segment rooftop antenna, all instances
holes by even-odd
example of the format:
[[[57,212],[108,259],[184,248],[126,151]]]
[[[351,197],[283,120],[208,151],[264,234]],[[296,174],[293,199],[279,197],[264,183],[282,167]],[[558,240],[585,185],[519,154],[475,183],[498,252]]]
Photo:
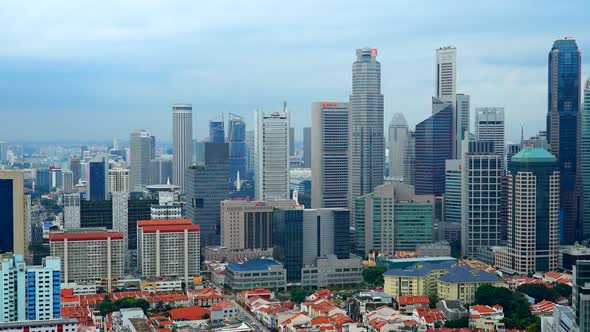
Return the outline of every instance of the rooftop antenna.
[[[524,129],[523,130],[524,126],[522,124],[521,126],[521,148],[523,148],[524,139],[524,135],[523,131]]]
[[[286,112],[287,110],[287,103],[285,100],[283,103],[283,112]]]

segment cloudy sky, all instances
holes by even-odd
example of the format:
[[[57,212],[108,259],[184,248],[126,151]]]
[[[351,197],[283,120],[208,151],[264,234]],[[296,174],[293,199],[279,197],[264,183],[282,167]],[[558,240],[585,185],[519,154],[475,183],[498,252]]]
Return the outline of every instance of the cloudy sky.
[[[72,1],[60,0],[30,1],[4,0],[0,7],[0,141],[108,140],[114,137],[126,138],[134,128],[146,128],[163,141],[171,141],[171,105],[177,102],[193,103],[195,138],[206,137],[208,120],[231,112],[243,115],[251,125],[255,108],[276,109],[287,100],[299,140],[302,127],[310,125],[309,104],[314,101],[346,101],[351,90],[351,67],[357,47],[377,47],[382,65],[382,90],[385,97],[385,123],[396,112],[404,113],[411,127],[425,118],[431,112],[430,97],[434,92],[434,57],[436,47],[452,45],[458,48],[458,92],[470,94],[473,106],[504,106],[506,111],[507,139],[518,140],[521,124],[528,136],[544,128],[547,98],[547,54],[554,40],[564,36],[575,36],[582,51],[590,51],[590,1],[300,1],[116,1]],[[590,77],[590,56],[584,56],[583,78]]]

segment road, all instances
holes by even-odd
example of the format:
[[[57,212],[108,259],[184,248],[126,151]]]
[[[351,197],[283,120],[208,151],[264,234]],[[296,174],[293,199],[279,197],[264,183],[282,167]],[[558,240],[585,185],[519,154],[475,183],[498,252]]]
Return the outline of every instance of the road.
[[[236,302],[231,295],[224,295],[225,298],[230,300],[236,306],[237,306],[240,312],[240,317],[243,317],[245,321],[253,327],[258,331],[268,332],[272,332],[267,328],[250,313]]]

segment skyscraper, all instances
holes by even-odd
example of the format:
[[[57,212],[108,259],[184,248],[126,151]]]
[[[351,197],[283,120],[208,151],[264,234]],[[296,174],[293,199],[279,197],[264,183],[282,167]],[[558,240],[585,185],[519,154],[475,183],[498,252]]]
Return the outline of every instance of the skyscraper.
[[[343,102],[313,102],[311,108],[312,123],[311,132],[311,145],[312,197],[311,208],[348,208],[349,202],[348,198],[349,154],[348,139],[349,127],[349,103]]]
[[[443,222],[438,224],[438,240],[446,240],[455,249],[460,250],[461,236],[461,215],[462,193],[461,183],[462,173],[462,169],[461,160],[454,159],[446,160],[445,173],[445,179],[444,210]]]
[[[511,168],[508,174],[509,178],[508,227],[508,240],[509,254],[512,261],[512,270],[519,274],[526,274],[541,271],[555,271],[558,266],[559,226],[559,172],[556,158],[543,148],[524,148],[512,158]]]
[[[289,154],[290,156],[294,156],[295,155],[294,150],[295,152],[295,128],[291,127],[289,129]]]
[[[461,215],[462,237],[461,241],[462,255],[471,258],[480,258],[480,252],[486,248],[499,245],[501,236],[500,215],[501,191],[502,159],[495,151],[493,142],[470,141],[464,138],[462,150],[462,159],[461,164],[462,168],[461,191]]]
[[[403,158],[403,182],[410,185],[414,186],[415,184],[415,132],[410,130],[408,134],[408,140],[406,141],[406,145]]]
[[[149,184],[149,170],[150,160],[154,158],[154,143],[155,141],[147,130],[134,130],[130,135],[130,190],[135,191],[141,191],[143,187]]]
[[[451,144],[452,149],[451,154],[452,158],[456,159],[460,158],[457,152],[461,143],[459,137],[461,137],[458,126],[461,120],[457,111],[456,84],[457,80],[456,75],[456,48],[450,46],[437,49],[436,52],[436,96],[439,100],[451,104],[452,113]]]
[[[241,116],[230,113],[229,118],[228,138],[229,146],[230,180],[233,183],[237,180],[238,172],[241,179],[246,179],[246,125]]]
[[[408,139],[410,134],[407,122],[403,114],[401,113],[395,113],[389,125],[389,177],[398,180],[403,179],[404,171],[404,157]]]
[[[385,150],[384,149],[384,118],[384,98],[381,92],[381,65],[377,60],[377,49],[364,48],[355,50],[357,58],[352,67],[352,93],[350,97],[350,150],[349,185],[351,205],[356,198],[371,192],[376,187],[383,183]]]
[[[222,120],[210,120],[209,123],[209,142],[220,143],[221,143],[225,142],[225,138],[224,121]]]
[[[574,331],[590,331],[590,260],[578,260],[573,268],[573,279],[572,296],[572,306],[575,316],[575,324],[578,329]]]
[[[477,141],[489,141],[494,142],[494,149],[495,153],[504,158],[505,144],[504,107],[477,107],[475,110],[476,115],[475,124],[475,133]]]
[[[261,110],[256,110],[255,155],[255,187],[256,199],[261,200],[289,199],[289,144],[288,140],[289,118],[289,112],[285,109],[282,111],[278,111],[269,113]]]
[[[311,127],[304,127],[303,130],[303,144],[304,149],[303,154],[303,167],[306,168],[311,168],[312,158],[311,136]]]
[[[129,192],[129,169],[123,168],[114,168],[109,170],[108,171],[108,193],[121,192]]]
[[[457,116],[455,120],[457,131],[456,143],[457,149],[457,159],[461,154],[461,143],[464,138],[465,132],[470,133],[470,96],[465,94],[458,93],[456,96],[456,112]]]
[[[581,234],[581,228],[578,218],[577,207],[579,203],[576,194],[576,178],[578,155],[579,120],[581,120],[580,112],[581,72],[581,53],[574,39],[566,37],[555,41],[548,57],[548,96],[547,135],[551,148],[550,152],[557,158],[559,164],[560,178],[560,207],[563,214],[562,243],[567,244],[574,242]]]
[[[7,151],[8,153],[8,143],[4,141],[0,141],[0,164],[3,163],[7,162],[8,160],[7,155],[8,157]]]
[[[445,189],[445,161],[452,158],[452,104],[433,97],[432,102],[433,111],[431,116],[417,125],[415,133],[415,190],[417,195],[433,195],[438,196],[443,194]]]
[[[107,199],[108,189],[108,157],[103,154],[96,156],[87,163],[88,170],[87,174],[88,180],[87,200],[103,200]]]
[[[580,179],[582,183],[581,189],[582,191],[582,221],[583,239],[590,239],[590,79],[588,79],[585,84],[584,91],[584,105],[582,115],[580,147]]]
[[[246,172],[245,179],[253,179],[255,171],[255,129],[246,130],[245,140],[246,144]]]
[[[192,159],[192,105],[188,104],[177,104],[173,106],[173,175],[172,177],[173,183],[179,186],[182,193],[184,191],[185,181],[185,173],[187,168],[191,165]]]
[[[80,179],[81,167],[80,162],[80,158],[76,157],[74,157],[70,159],[70,169],[73,173],[73,180],[74,186],[78,183]]]
[[[194,224],[199,224],[201,232],[200,241],[202,246],[219,245],[220,237],[220,203],[229,197],[229,168],[228,143],[221,143],[205,142],[205,161],[204,165],[190,166],[186,172],[186,216],[192,220]]]
[[[0,253],[10,252],[23,255],[25,254],[25,227],[24,204],[25,200],[24,193],[24,175],[22,171],[0,171]]]

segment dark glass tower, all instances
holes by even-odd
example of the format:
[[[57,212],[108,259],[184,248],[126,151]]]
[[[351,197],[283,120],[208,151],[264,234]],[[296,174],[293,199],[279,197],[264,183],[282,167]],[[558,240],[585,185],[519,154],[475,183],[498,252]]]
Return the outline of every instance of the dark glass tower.
[[[205,161],[203,165],[192,166],[187,169],[186,174],[186,184],[185,188],[186,198],[186,209],[187,217],[192,219],[194,224],[199,224],[201,228],[201,246],[219,245],[220,241],[220,202],[229,198],[229,168],[228,143],[219,143],[205,142]]]
[[[13,202],[15,198],[13,194],[13,179],[0,179],[0,226],[2,230],[0,233],[0,253],[13,252],[14,244],[13,232],[14,224],[14,215]]]
[[[297,283],[301,282],[301,270],[303,266],[303,209],[278,209],[273,212],[273,236],[273,258],[283,263],[287,273],[287,283]]]
[[[433,97],[432,100],[433,114],[428,118],[417,125],[415,133],[415,191],[416,195],[442,195],[445,191],[445,161],[452,158],[452,104]]]
[[[238,171],[242,180],[246,177],[246,125],[242,118],[236,115],[230,114],[228,133],[229,151],[230,175],[230,179],[232,183],[237,180]]]
[[[89,180],[90,184],[89,187],[88,200],[106,200],[107,182],[107,171],[106,169],[107,165],[103,160],[98,162],[89,162]]]
[[[547,137],[551,147],[550,152],[557,157],[561,176],[560,185],[560,206],[562,213],[562,218],[561,222],[562,234],[561,242],[565,244],[572,243],[581,236],[581,228],[578,215],[579,201],[576,192],[579,126],[581,93],[581,53],[574,39],[565,38],[555,41],[548,57],[548,102],[547,125]]]
[[[224,124],[223,120],[219,121],[211,120],[209,123],[209,142],[220,143],[226,142],[225,141],[225,137]]]

